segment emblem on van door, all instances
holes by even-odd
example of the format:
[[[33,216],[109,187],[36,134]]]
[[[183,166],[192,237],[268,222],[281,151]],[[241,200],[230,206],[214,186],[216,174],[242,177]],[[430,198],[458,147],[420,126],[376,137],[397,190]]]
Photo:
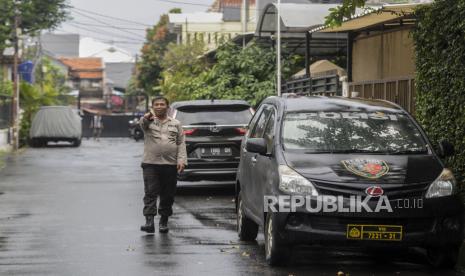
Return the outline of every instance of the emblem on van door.
[[[375,179],[379,178],[383,176],[389,172],[389,168],[386,162],[382,160],[366,159],[352,159],[350,160],[345,160],[341,161],[345,168],[349,171],[359,176],[371,179]]]

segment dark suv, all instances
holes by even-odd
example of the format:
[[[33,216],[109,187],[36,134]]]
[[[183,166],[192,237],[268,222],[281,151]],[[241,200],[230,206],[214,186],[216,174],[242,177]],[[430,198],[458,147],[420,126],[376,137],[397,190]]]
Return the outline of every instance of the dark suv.
[[[180,180],[194,181],[197,180],[234,180],[239,162],[239,152],[242,139],[246,132],[246,127],[248,123],[253,115],[253,110],[247,102],[239,100],[198,100],[196,101],[190,101],[176,102],[171,105],[171,117],[180,121],[183,126],[186,139],[186,143],[188,158],[188,164],[183,173],[178,176]]]
[[[263,102],[251,121],[248,133],[243,143],[237,177],[236,200],[238,233],[241,240],[255,240],[260,225],[264,228],[266,259],[269,264],[275,264],[285,261],[292,245],[305,244],[330,244],[371,247],[422,247],[426,250],[428,258],[433,266],[453,266],[456,262],[458,253],[463,239],[464,213],[463,204],[452,172],[446,168],[439,157],[445,157],[453,154],[453,146],[444,140],[438,145],[436,154],[422,129],[408,113],[397,105],[382,101],[340,98],[288,96],[284,97],[270,97]]]

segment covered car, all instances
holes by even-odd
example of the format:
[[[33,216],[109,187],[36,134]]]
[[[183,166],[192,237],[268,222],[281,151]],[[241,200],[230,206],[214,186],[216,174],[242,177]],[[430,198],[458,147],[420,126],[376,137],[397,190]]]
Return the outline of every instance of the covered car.
[[[37,112],[33,119],[29,135],[31,145],[35,147],[45,146],[49,142],[55,142],[64,141],[72,143],[72,145],[77,147],[81,145],[82,131],[82,125],[81,118],[75,110],[67,106],[44,106]]]

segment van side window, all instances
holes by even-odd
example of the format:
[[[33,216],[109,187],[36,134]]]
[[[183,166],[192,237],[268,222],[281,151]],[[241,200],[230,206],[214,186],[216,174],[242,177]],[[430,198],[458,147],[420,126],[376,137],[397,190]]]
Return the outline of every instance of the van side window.
[[[267,144],[267,153],[270,154],[271,154],[273,146],[275,129],[275,111],[272,109],[265,129],[263,137],[265,140]]]
[[[257,122],[261,115],[264,108],[264,106],[260,106],[254,115],[249,123],[248,127],[249,131],[248,137],[251,137],[251,134],[254,129]]]
[[[272,109],[271,107],[267,105],[263,109],[263,111],[260,116],[254,128],[251,133],[250,137],[253,138],[259,138],[263,137],[263,135],[266,125],[267,120]]]

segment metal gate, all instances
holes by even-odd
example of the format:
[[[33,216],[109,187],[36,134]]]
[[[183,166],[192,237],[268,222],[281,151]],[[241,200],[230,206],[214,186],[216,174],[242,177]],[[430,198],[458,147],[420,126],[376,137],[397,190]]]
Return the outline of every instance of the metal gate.
[[[102,122],[104,127],[101,134],[101,137],[129,137],[129,121],[139,116],[135,115],[102,115]],[[92,137],[92,130],[90,127],[92,119],[94,115],[87,112],[83,117],[82,122],[83,133],[83,137]]]

